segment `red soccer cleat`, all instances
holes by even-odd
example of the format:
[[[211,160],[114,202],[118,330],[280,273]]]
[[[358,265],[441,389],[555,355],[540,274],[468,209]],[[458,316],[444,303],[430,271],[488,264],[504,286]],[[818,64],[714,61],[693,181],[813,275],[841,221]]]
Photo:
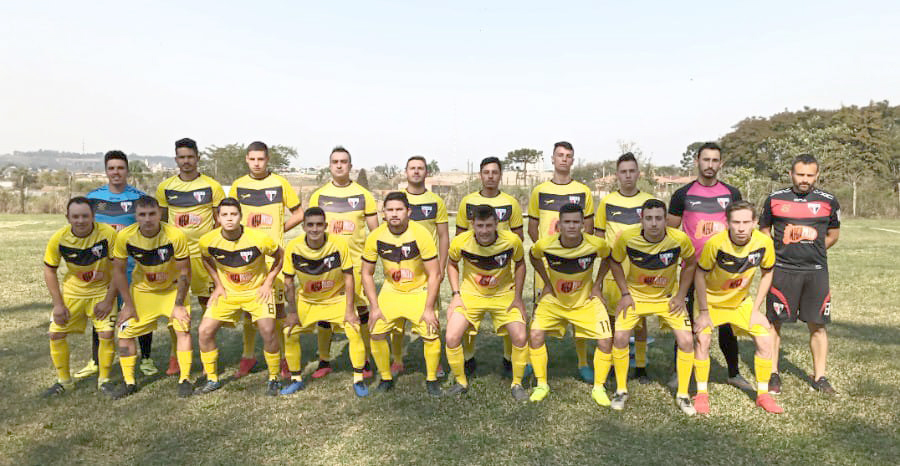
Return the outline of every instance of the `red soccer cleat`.
[[[320,360],[317,368],[312,375],[312,378],[316,379],[323,378],[329,374],[334,370],[330,366],[330,361],[324,361]]]
[[[398,376],[404,372],[405,368],[404,364],[401,362],[394,362],[391,366],[390,370],[393,377],[397,377]]]
[[[697,414],[708,414],[710,409],[709,397],[707,393],[699,393],[693,398],[694,408]]]
[[[762,408],[767,412],[771,413],[780,414],[784,412],[783,408],[779,406],[773,397],[767,393],[763,394],[758,394],[756,401],[756,405]]]
[[[286,380],[291,378],[291,373],[288,367],[286,359],[282,358],[280,363],[281,371],[281,377]]]
[[[234,375],[235,379],[241,378],[248,375],[255,366],[257,362],[256,358],[241,358],[239,365],[238,371]]]
[[[180,367],[177,360],[176,356],[171,356],[169,360],[168,368],[165,372],[165,374],[170,376],[175,375],[180,373]]]

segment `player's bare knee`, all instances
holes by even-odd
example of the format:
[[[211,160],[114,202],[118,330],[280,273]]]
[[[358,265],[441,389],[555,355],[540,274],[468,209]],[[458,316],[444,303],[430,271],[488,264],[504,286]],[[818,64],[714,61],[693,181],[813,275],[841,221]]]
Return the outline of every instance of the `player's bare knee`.
[[[62,332],[50,332],[49,335],[49,339],[52,340],[61,340],[66,338],[67,334]]]
[[[509,337],[512,344],[517,347],[521,347],[527,345],[527,333],[523,324],[519,323],[509,324],[506,326]]]
[[[545,341],[545,332],[541,330],[532,329],[530,333],[530,340],[532,348],[538,348],[544,345]]]
[[[381,341],[386,339],[388,334],[386,333],[383,333],[379,334],[371,334],[370,337],[371,340]]]
[[[628,347],[630,338],[630,331],[618,331],[614,334],[613,341],[613,345],[617,348],[621,349],[622,348]]]
[[[679,331],[675,333],[676,342],[679,350],[683,352],[693,352],[693,339],[690,332],[684,331]]]
[[[98,338],[108,340],[113,339],[113,335],[114,336],[112,331],[106,331],[102,332],[98,332]]]
[[[448,331],[445,336],[446,346],[449,348],[456,348],[460,346],[462,339],[462,335],[458,333],[452,333]]]
[[[597,340],[597,347],[601,352],[606,353],[610,353],[612,349],[613,344],[613,340],[610,336],[610,338],[606,338]]]

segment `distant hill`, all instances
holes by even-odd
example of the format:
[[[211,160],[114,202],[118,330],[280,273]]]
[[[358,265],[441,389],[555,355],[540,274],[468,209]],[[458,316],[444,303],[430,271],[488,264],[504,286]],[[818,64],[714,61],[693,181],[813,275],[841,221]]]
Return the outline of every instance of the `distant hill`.
[[[0,167],[11,165],[26,166],[33,169],[44,169],[59,170],[63,169],[74,172],[103,172],[102,162],[104,153],[91,153],[87,154],[49,150],[39,150],[35,151],[15,151],[11,154],[0,155]],[[155,166],[172,169],[176,168],[174,157],[153,155],[149,156],[133,154],[128,154],[129,160],[140,160],[145,162],[151,169]]]

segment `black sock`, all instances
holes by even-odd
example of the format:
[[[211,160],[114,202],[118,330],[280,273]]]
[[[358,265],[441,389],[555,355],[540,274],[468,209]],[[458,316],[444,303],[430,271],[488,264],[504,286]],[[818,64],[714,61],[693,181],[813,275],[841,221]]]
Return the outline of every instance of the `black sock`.
[[[138,337],[138,342],[140,347],[141,359],[147,359],[151,358],[151,352],[153,335],[152,333],[148,333]]]
[[[92,331],[92,359],[95,365],[99,365],[98,364],[99,336],[94,328]]]
[[[739,360],[738,341],[730,325],[723,325],[719,327],[719,346],[725,357],[728,367],[729,378],[739,376]]]

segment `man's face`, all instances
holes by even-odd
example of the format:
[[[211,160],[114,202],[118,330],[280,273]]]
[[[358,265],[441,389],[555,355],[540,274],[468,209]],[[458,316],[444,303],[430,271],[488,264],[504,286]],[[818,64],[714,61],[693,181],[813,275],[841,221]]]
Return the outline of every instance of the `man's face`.
[[[558,224],[558,229],[562,237],[569,239],[576,239],[581,234],[584,224],[582,215],[577,212],[568,212],[560,215],[560,218]]]
[[[386,220],[390,226],[398,227],[403,225],[407,221],[409,214],[409,209],[402,201],[396,200],[391,200],[384,204],[383,210]]]
[[[140,229],[145,232],[154,232],[159,228],[161,216],[159,208],[152,206],[142,206],[136,208],[135,216]]]
[[[477,218],[473,220],[472,225],[477,242],[483,245],[491,244],[495,240],[497,233],[497,219],[493,217],[490,217],[486,219],[479,219]]]
[[[642,211],[641,224],[646,236],[655,237],[653,238],[659,237],[665,234],[666,222],[666,212],[664,208],[660,207],[645,209]]]
[[[489,163],[480,169],[480,177],[484,188],[493,189],[497,189],[500,184],[502,173],[500,167],[497,163]]]
[[[258,178],[264,177],[268,174],[268,170],[267,166],[268,162],[268,156],[265,151],[249,151],[247,154],[245,159],[250,173],[253,177]]]
[[[555,170],[564,173],[569,173],[574,162],[574,151],[561,147],[555,147],[552,157],[552,162]]]
[[[176,163],[181,173],[194,173],[197,169],[199,157],[193,149],[181,147],[176,149]]]
[[[793,167],[790,173],[794,187],[797,192],[803,193],[810,192],[814,186],[818,176],[818,163],[806,163],[798,162]]]
[[[74,233],[79,236],[84,236],[90,232],[94,219],[94,215],[89,205],[88,204],[76,203],[69,206],[67,214],[67,219],[71,226]]]
[[[312,215],[305,218],[303,224],[303,229],[306,234],[308,239],[314,241],[320,241],[324,236],[327,226],[325,216],[319,215]]]
[[[635,187],[640,175],[637,163],[633,161],[624,161],[618,165],[616,175],[620,188],[624,190],[629,191]]]
[[[752,211],[748,209],[740,209],[732,212],[728,221],[728,227],[731,238],[736,244],[746,244],[750,237],[757,223]]]
[[[698,172],[705,178],[715,178],[722,165],[721,154],[718,150],[712,149],[704,149],[698,154],[697,159]]]
[[[223,228],[224,230],[233,231],[240,228],[241,212],[237,207],[225,205],[227,206],[219,206],[217,217],[219,223]]]
[[[349,176],[349,173],[352,166],[349,154],[342,152],[335,152],[331,154],[329,168],[333,179],[334,178],[345,178]]]
[[[128,170],[127,164],[124,160],[118,159],[112,159],[106,162],[106,174],[108,178],[108,183],[111,185],[123,185],[127,182]]]
[[[419,184],[423,183],[427,175],[427,166],[422,160],[410,160],[406,166],[406,173],[407,181],[412,184]]]

